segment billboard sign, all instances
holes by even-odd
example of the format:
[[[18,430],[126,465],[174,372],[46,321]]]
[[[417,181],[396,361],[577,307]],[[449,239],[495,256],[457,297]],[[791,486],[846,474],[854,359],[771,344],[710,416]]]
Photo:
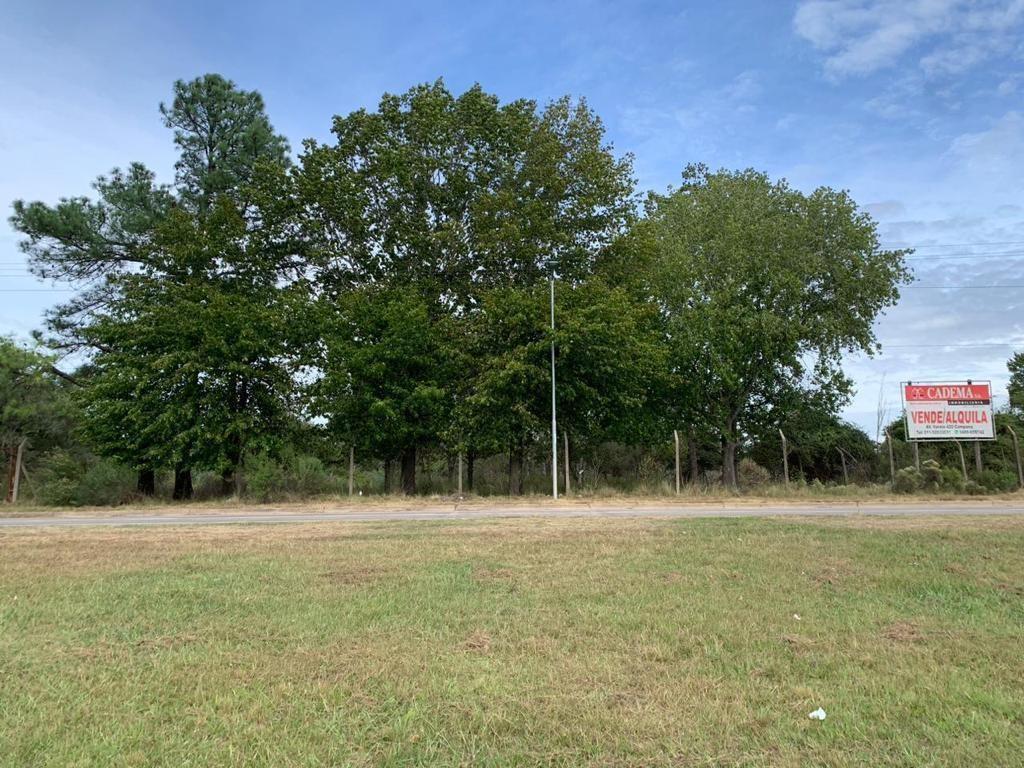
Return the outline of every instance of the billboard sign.
[[[903,399],[908,440],[994,440],[994,424],[990,381],[977,382],[969,380],[961,382],[907,382],[903,384]]]

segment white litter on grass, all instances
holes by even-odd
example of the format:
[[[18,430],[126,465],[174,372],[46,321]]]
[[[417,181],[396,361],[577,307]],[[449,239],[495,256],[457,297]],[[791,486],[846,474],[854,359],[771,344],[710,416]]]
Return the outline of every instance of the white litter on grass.
[[[826,712],[820,707],[809,714],[809,718],[813,720],[824,721],[826,718]]]
[[[794,612],[793,617],[795,620],[800,621],[801,619],[800,615],[795,613]]]

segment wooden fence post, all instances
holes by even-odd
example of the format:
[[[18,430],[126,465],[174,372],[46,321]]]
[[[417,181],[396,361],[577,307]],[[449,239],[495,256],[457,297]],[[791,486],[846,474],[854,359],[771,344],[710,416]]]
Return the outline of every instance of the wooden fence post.
[[[955,443],[958,449],[960,457],[962,472],[965,483],[968,481],[968,473],[967,473],[965,457],[961,444],[959,440],[954,440]]]
[[[458,453],[457,470],[458,474],[457,487],[459,497],[461,498],[463,494],[463,456],[461,450]]]
[[[782,443],[782,452],[784,475],[784,483],[788,488],[789,482],[788,459],[788,454],[787,439],[780,427],[778,431],[780,435]]]
[[[570,479],[571,471],[568,436],[567,431],[563,428],[564,462],[565,486],[565,495],[569,496],[571,492],[571,484]]]
[[[845,454],[842,448],[837,447],[837,451],[839,452],[841,458],[844,480],[844,485],[848,485],[848,473]]]
[[[1019,485],[1020,488],[1024,489],[1024,467],[1022,467],[1020,449],[1017,435],[1013,428],[1006,424],[1006,428],[1012,438],[1017,468]]]
[[[893,485],[895,482],[895,468],[893,444],[891,433],[887,430],[885,430],[887,440],[889,457],[891,482]]]
[[[11,497],[12,503],[17,503],[19,491],[22,466],[24,448],[26,443],[26,439],[22,439],[17,448],[15,466],[15,470],[11,492]]]
[[[675,453],[675,492],[677,496],[680,492],[681,482],[680,451],[680,443],[678,430],[673,430]]]
[[[354,473],[355,469],[354,456],[354,445],[350,446],[349,459],[348,491],[348,495],[351,497],[354,493]]]

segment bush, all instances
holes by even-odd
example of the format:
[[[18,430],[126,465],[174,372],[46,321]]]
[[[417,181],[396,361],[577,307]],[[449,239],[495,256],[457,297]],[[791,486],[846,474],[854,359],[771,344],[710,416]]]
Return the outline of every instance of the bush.
[[[973,480],[969,480],[964,484],[963,491],[969,495],[983,495],[987,492],[986,489]]]
[[[976,474],[975,481],[978,485],[990,492],[1006,492],[1013,491],[1017,486],[1017,478],[1015,473],[1008,471],[990,470],[984,470]]]
[[[63,450],[58,450],[41,458],[26,488],[27,495],[39,504],[58,506],[111,506],[125,503],[134,498],[137,478],[132,469],[112,460],[97,457],[87,453],[78,454]]]
[[[744,458],[739,462],[737,478],[739,485],[744,488],[756,488],[768,485],[771,481],[771,476],[768,470],[749,458]]]
[[[293,496],[309,496],[337,491],[341,486],[341,481],[329,473],[318,458],[287,451],[279,457],[273,457],[267,454],[256,454],[246,458],[244,475],[246,496],[261,501],[268,501]]]
[[[897,471],[893,488],[896,493],[902,493],[909,494],[917,492],[923,487],[924,479],[919,471],[913,467],[908,467]]]
[[[938,462],[932,459],[922,462],[920,473],[922,482],[922,489],[930,491],[938,491],[943,485],[943,475],[942,470]]]
[[[961,470],[951,467],[945,467],[941,469],[942,479],[942,488],[949,490],[959,492],[964,491],[964,478]]]

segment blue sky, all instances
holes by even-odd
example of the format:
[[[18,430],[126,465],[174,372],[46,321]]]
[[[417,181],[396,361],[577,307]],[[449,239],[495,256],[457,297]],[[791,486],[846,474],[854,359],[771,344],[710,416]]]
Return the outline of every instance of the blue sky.
[[[172,181],[173,147],[156,109],[174,80],[216,71],[263,93],[274,125],[298,147],[304,137],[327,138],[332,115],[375,104],[382,93],[443,77],[456,92],[476,82],[505,99],[584,96],[602,117],[617,152],[632,152],[640,189],[664,190],[695,160],[716,167],[763,169],[807,191],[821,185],[845,188],[877,219],[885,242],[919,247],[913,261],[921,286],[1023,285],[1024,276],[1024,0],[838,0],[685,2],[349,3],[58,2],[6,0],[0,16],[0,205],[19,197],[55,201],[59,196],[86,194],[95,175],[139,159]],[[1024,347],[1023,290],[910,288],[877,327],[885,349],[877,359],[851,358],[845,363],[859,390],[846,415],[874,435],[879,400],[896,415],[901,378],[990,378],[1005,396],[1006,358]],[[26,274],[15,234],[3,223],[0,236],[0,332],[26,336],[59,295]]]

